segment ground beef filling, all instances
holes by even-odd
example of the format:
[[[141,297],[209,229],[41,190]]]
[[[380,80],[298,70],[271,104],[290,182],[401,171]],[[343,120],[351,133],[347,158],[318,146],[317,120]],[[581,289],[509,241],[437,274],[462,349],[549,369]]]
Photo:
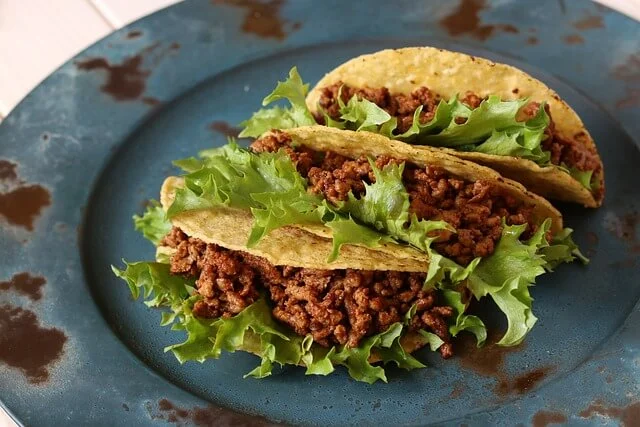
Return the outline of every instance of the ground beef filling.
[[[389,271],[336,270],[317,270],[273,265],[263,258],[239,251],[233,251],[189,237],[178,228],[174,228],[163,240],[163,244],[177,250],[171,258],[171,273],[193,277],[197,277],[196,284],[198,293],[204,298],[195,304],[193,311],[196,316],[205,318],[232,317],[257,300],[260,289],[266,289],[273,304],[273,316],[302,336],[309,334],[321,345],[345,344],[350,347],[356,347],[364,337],[384,331],[392,324],[403,320],[408,310],[415,304],[416,312],[408,325],[411,330],[423,329],[437,334],[446,343],[439,348],[443,357],[449,357],[453,354],[446,320],[454,314],[451,307],[439,304],[437,290],[422,290],[426,274]]]
[[[319,105],[332,119],[336,120],[340,118],[340,107],[338,101],[339,95],[345,103],[354,96],[371,101],[398,119],[397,134],[402,133],[409,129],[413,121],[414,112],[419,106],[423,107],[419,119],[421,123],[425,123],[433,119],[440,97],[425,87],[420,87],[408,95],[396,94],[391,94],[387,88],[370,88],[356,89],[339,82],[321,89]],[[556,165],[566,164],[567,166],[576,168],[581,171],[598,170],[601,166],[595,149],[587,146],[584,142],[585,134],[577,134],[573,140],[562,139],[555,134],[552,119],[547,132],[547,138],[542,144],[543,149],[551,153],[551,162]],[[520,111],[519,119],[523,121],[535,116],[541,104],[532,101]],[[469,90],[461,100],[465,104],[472,108],[477,108],[483,99]],[[322,115],[318,115],[317,120],[323,124],[324,120]],[[465,118],[458,118],[456,123],[464,123]],[[551,116],[547,104],[547,113]]]
[[[420,168],[412,164],[405,164],[403,179],[410,201],[410,212],[416,215],[418,219],[435,220],[444,220],[456,229],[458,233],[439,232],[434,247],[437,251],[463,265],[467,265],[474,257],[485,257],[493,252],[502,232],[502,218],[510,225],[528,224],[528,228],[521,238],[526,238],[536,229],[531,220],[532,208],[501,192],[489,182],[481,180],[472,183],[448,175],[443,169],[433,166]],[[332,152],[318,153],[303,147],[292,148],[287,133],[275,132],[269,136],[256,140],[252,145],[252,149],[257,152],[284,149],[296,164],[300,173],[308,179],[310,192],[321,194],[332,203],[346,200],[350,191],[358,198],[364,194],[365,185],[376,181],[370,164],[364,156],[354,160]],[[375,164],[380,168],[391,162],[400,163],[396,159],[377,157]]]

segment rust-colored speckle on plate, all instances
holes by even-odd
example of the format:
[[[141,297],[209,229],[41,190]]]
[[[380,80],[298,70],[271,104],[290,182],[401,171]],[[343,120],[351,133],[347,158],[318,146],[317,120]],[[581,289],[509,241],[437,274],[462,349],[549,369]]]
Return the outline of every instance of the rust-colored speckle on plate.
[[[462,396],[465,390],[465,387],[463,383],[459,381],[457,381],[454,385],[452,390],[449,395],[449,399],[456,399]]]
[[[152,107],[153,107],[157,106],[161,104],[161,101],[158,99],[154,97],[143,97],[142,100],[143,103]]]
[[[16,164],[6,160],[0,160],[0,181],[13,181],[17,180]]]
[[[100,57],[96,58],[89,58],[75,62],[76,67],[80,70],[89,72],[102,70],[107,73],[105,81],[100,87],[102,91],[118,101],[129,101],[138,100],[144,94],[146,87],[146,80],[151,74],[150,68],[156,66],[163,57],[169,53],[174,53],[180,48],[179,44],[175,43],[160,49],[160,43],[156,42],[144,48],[138,54],[125,58],[120,64],[112,64],[105,58]],[[147,97],[147,100],[155,98]]]
[[[143,35],[142,31],[138,30],[133,30],[129,32],[128,32],[126,36],[127,39],[134,39],[138,38]]]
[[[573,27],[579,30],[588,30],[601,28],[605,28],[603,17],[598,15],[588,15],[583,18],[579,20],[573,22]]]
[[[16,273],[9,281],[0,281],[0,290],[7,290],[12,289],[26,296],[35,301],[42,299],[42,293],[41,289],[46,283],[46,279],[41,276],[32,276],[29,272]]]
[[[4,217],[10,224],[25,228],[32,232],[34,228],[34,223],[41,213],[43,209],[51,204],[51,196],[48,190],[42,186],[37,184],[29,184],[20,179],[17,173],[17,165],[7,160],[0,159],[0,216]]]
[[[526,43],[530,45],[536,45],[539,43],[539,39],[536,37],[532,36],[527,38]]]
[[[119,101],[126,101],[138,99],[144,93],[146,86],[146,78],[150,75],[150,71],[142,69],[143,59],[141,55],[136,55],[126,59],[120,64],[111,64],[104,58],[92,58],[76,62],[78,69],[86,71],[103,70],[108,74],[105,83],[101,86],[101,90],[115,99]]]
[[[624,81],[631,82],[640,82],[640,53],[638,53],[629,55],[623,63],[616,65],[613,69],[613,76],[617,79]]]
[[[546,427],[553,424],[563,424],[568,421],[567,417],[564,413],[552,411],[547,411],[541,410],[536,413],[532,419],[532,427]]]
[[[563,39],[566,44],[572,45],[579,44],[583,44],[585,40],[584,39],[583,37],[578,34],[568,34],[570,35],[566,35]]]
[[[636,106],[640,106],[640,88],[636,89],[632,89],[628,90],[626,96],[616,101],[616,108],[620,109],[624,108],[628,108]]]
[[[511,347],[500,346],[496,344],[502,336],[494,332],[490,332],[485,346],[481,348],[477,348],[475,337],[467,334],[461,337],[456,343],[457,359],[462,367],[472,370],[483,376],[501,378],[503,374],[502,370],[505,356],[510,353],[518,352],[524,349],[525,345],[524,343]]]
[[[246,414],[239,413],[225,408],[212,405],[205,407],[196,407],[188,409],[180,407],[176,405],[168,399],[159,399],[157,407],[157,413],[151,413],[152,409],[149,406],[150,415],[152,419],[164,420],[170,423],[179,425],[190,424],[197,426],[228,425],[239,426],[256,426],[260,427],[273,426],[277,425],[269,422],[263,418]]]
[[[580,412],[579,416],[586,419],[596,416],[619,420],[623,427],[635,427],[640,425],[640,401],[631,403],[624,407],[606,406],[602,400],[596,400],[590,404],[587,408]]]
[[[280,16],[281,7],[285,4],[285,0],[268,0],[264,1],[258,0],[212,0],[212,4],[222,4],[232,6],[245,8],[247,10],[242,27],[242,31],[246,33],[250,33],[262,38],[274,38],[280,40],[286,38],[288,32],[286,28],[289,23]],[[295,22],[290,27],[290,31],[297,31],[301,26],[301,22]]]
[[[210,129],[227,137],[237,138],[241,130],[242,129],[231,126],[228,122],[224,121],[213,121],[209,126]]]
[[[507,378],[505,374],[497,385],[495,390],[498,394],[503,396],[511,394],[523,394],[531,390],[541,382],[547,375],[555,370],[555,367],[551,366],[545,366],[543,367],[537,368],[513,378]]]
[[[450,15],[446,16],[440,20],[440,24],[445,28],[449,35],[456,37],[467,34],[479,40],[484,41],[493,35],[497,30],[509,33],[515,34],[519,33],[519,29],[511,24],[484,24],[480,16],[481,11],[489,8],[486,0],[461,0],[458,6]]]
[[[613,213],[608,214],[605,218],[605,227],[614,237],[626,243],[629,247],[631,253],[640,253],[640,241],[638,238],[637,230],[640,223],[640,212],[634,211],[620,215]]]
[[[56,328],[45,328],[40,325],[35,312],[7,304],[0,307],[0,361],[23,372],[31,383],[38,384],[46,382],[49,378],[49,366],[61,357],[67,338],[63,332]]]

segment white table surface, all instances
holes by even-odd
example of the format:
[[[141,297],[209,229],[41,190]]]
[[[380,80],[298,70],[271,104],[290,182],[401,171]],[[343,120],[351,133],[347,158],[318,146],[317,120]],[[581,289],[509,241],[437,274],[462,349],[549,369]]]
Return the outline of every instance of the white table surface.
[[[32,89],[56,68],[84,48],[115,30],[141,17],[164,7],[179,2],[177,0],[0,0],[0,121]],[[635,18],[640,21],[640,0],[595,0]],[[0,409],[0,427],[15,427],[14,423]]]

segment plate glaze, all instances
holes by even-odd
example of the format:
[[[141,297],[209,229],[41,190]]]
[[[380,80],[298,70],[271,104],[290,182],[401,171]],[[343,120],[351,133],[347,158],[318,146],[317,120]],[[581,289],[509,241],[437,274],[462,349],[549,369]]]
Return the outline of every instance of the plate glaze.
[[[640,242],[637,228],[640,199],[636,169],[640,163],[640,126],[640,25],[621,15],[585,1],[490,1],[369,2],[366,7],[340,2],[246,1],[189,1],[161,11],[107,37],[66,63],[29,95],[0,125],[0,285],[0,328],[12,328],[4,351],[0,349],[0,395],[3,403],[19,422],[29,425],[90,424],[95,425],[253,423],[281,422],[300,424],[544,424],[555,420],[581,424],[640,421],[640,332]],[[538,323],[523,346],[505,352],[492,347],[479,354],[459,344],[459,357],[446,361],[425,351],[419,354],[430,366],[410,373],[390,368],[389,383],[370,386],[350,380],[343,370],[328,377],[305,377],[302,368],[287,368],[265,380],[241,379],[259,360],[245,353],[225,354],[219,361],[181,364],[162,348],[183,339],[181,334],[159,326],[159,313],[131,300],[127,287],[110,273],[110,264],[153,257],[153,247],[132,230],[131,213],[141,212],[146,199],[157,198],[162,179],[175,171],[170,161],[225,142],[225,135],[260,105],[261,98],[296,64],[305,81],[315,82],[327,71],[352,56],[385,48],[425,44],[462,51],[516,65],[549,84],[578,111],[597,143],[605,165],[607,193],[604,206],[597,211],[561,204],[567,226],[575,228],[576,239],[593,260],[589,266],[567,265],[540,279],[532,292]]]

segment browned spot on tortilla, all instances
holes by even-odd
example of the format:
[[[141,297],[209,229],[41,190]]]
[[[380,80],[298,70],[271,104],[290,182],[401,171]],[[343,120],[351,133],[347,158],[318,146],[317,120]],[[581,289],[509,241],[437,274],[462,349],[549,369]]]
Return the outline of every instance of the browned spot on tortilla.
[[[617,101],[615,106],[619,109],[632,107],[640,105],[640,88],[638,89],[629,89],[626,94],[626,96],[622,98]]]
[[[631,82],[640,82],[640,53],[638,53],[629,55],[623,63],[616,66],[613,70],[613,76],[617,79],[624,81]]]
[[[563,39],[566,44],[572,45],[579,44],[583,44],[585,40],[584,39],[583,37],[578,34],[568,34],[570,35],[566,35]]]
[[[566,415],[560,412],[556,412],[540,410],[534,416],[532,420],[532,427],[546,427],[552,424],[562,424],[567,423],[568,419]]]
[[[107,74],[106,82],[101,86],[101,90],[115,99],[119,101],[128,101],[137,99],[144,93],[146,85],[146,78],[150,75],[150,71],[142,69],[143,58],[140,54],[126,59],[120,64],[111,64],[104,58],[92,58],[76,62],[76,66],[81,70],[86,71],[104,70]]]
[[[222,121],[213,121],[209,126],[210,129],[227,137],[237,138],[242,129],[231,126],[228,122]]]
[[[496,344],[501,338],[500,334],[494,332],[490,332],[485,346],[481,348],[477,348],[475,337],[469,334],[464,334],[457,340],[456,345],[457,358],[461,366],[474,371],[483,376],[499,378],[503,375],[502,370],[505,356],[510,353],[521,351],[525,345],[524,343],[511,347],[500,346]]]
[[[613,382],[613,378],[612,375],[608,375],[605,379],[605,381],[609,384],[611,384]]]
[[[41,288],[46,284],[46,279],[41,276],[32,276],[29,272],[16,273],[10,280],[0,282],[0,290],[7,290],[12,289],[26,296],[35,301],[40,300],[42,296]]]
[[[179,50],[181,47],[180,43],[174,42],[170,44],[169,48],[173,50]]]
[[[63,348],[68,338],[63,332],[56,328],[46,328],[41,326],[34,312],[7,304],[0,307],[0,361],[23,372],[31,383],[38,384],[48,381],[49,375],[49,366],[54,362],[59,359],[63,352]]]
[[[530,45],[537,45],[539,43],[539,39],[536,37],[532,37],[534,36],[527,38],[526,43]]]
[[[573,27],[579,30],[587,30],[600,28],[604,28],[604,24],[603,17],[598,15],[587,15],[587,16],[579,20],[573,22]]]
[[[158,99],[154,97],[143,97],[142,100],[143,103],[152,107],[161,104],[161,101]]]
[[[631,403],[625,407],[605,406],[603,400],[596,400],[590,404],[587,408],[580,412],[579,416],[583,418],[590,418],[597,415],[603,417],[616,419],[620,421],[623,427],[634,427],[639,425],[640,417],[640,401]]]
[[[134,39],[139,37],[143,34],[142,31],[138,30],[133,30],[128,33],[127,32],[126,38],[129,39]]]
[[[167,399],[160,399],[158,402],[158,413],[152,414],[150,408],[148,408],[152,419],[157,419],[164,420],[170,423],[181,425],[190,424],[197,426],[229,425],[240,426],[257,426],[264,427],[277,425],[269,422],[261,417],[239,413],[226,408],[210,405],[206,407],[194,407],[189,409],[180,407]]]
[[[439,22],[447,31],[450,35],[455,37],[467,34],[482,41],[486,40],[494,34],[496,30],[514,34],[519,33],[519,29],[511,24],[483,24],[480,15],[481,11],[489,8],[486,0],[461,0],[457,8],[451,14],[444,17]]]
[[[264,1],[258,0],[212,0],[212,4],[222,4],[247,9],[242,27],[242,32],[253,34],[263,38],[274,38],[282,41],[287,35],[286,26],[289,23],[280,16],[280,11],[286,0],[268,0]],[[296,22],[290,27],[293,32],[301,27],[301,22]]]
[[[495,389],[496,393],[503,396],[510,394],[523,394],[533,389],[539,383],[550,373],[554,371],[555,367],[548,365],[529,371],[514,378],[509,378],[503,377],[497,385]]]
[[[17,175],[16,170],[17,166],[16,164],[6,160],[0,160],[0,181],[13,181],[17,179]]]

